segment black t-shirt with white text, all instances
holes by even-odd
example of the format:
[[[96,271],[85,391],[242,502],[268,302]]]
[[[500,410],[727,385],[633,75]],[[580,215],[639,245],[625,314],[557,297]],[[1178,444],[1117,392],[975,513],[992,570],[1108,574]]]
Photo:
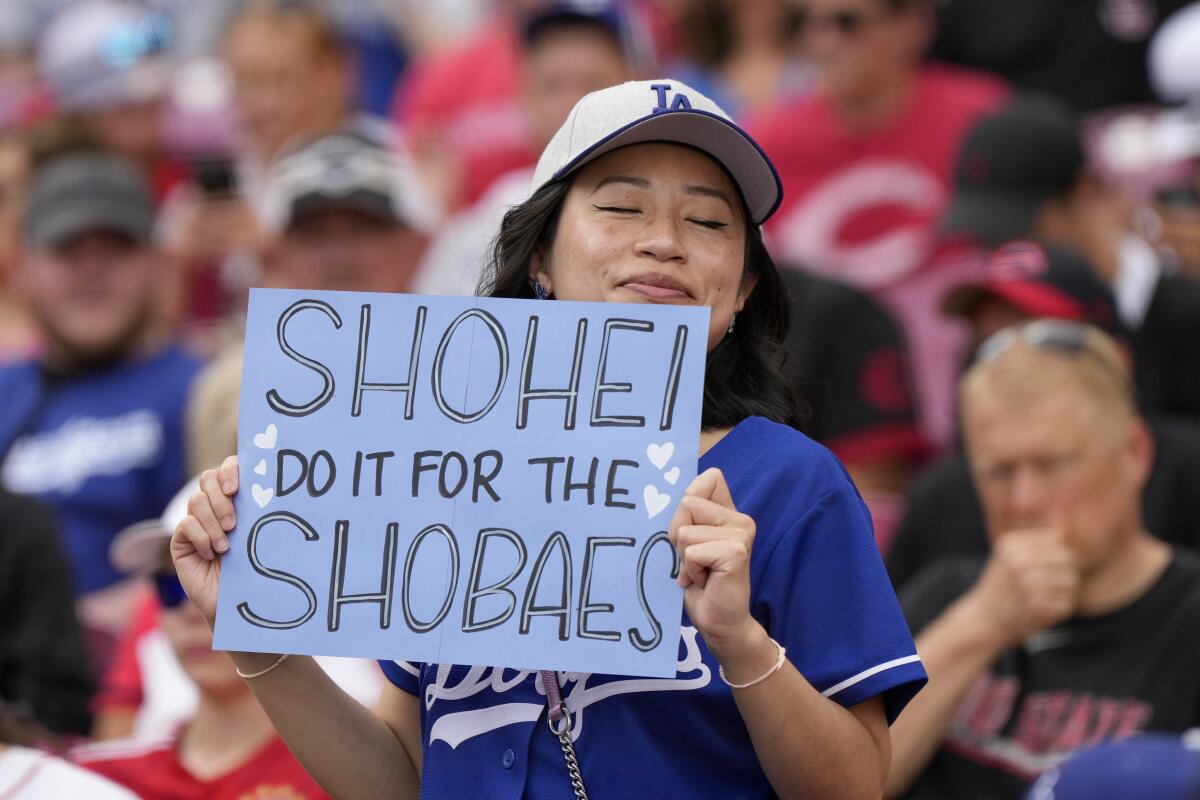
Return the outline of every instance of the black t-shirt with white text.
[[[975,683],[948,725],[941,747],[907,796],[921,800],[968,797],[986,799],[1020,798],[1031,780],[1082,747],[1144,731],[1182,732],[1200,724],[1200,556],[1177,548],[1164,573],[1144,595],[1122,609],[1098,617],[1075,618],[1031,638],[1021,647],[1007,651]],[[913,631],[917,634],[978,579],[984,562],[977,559],[944,559],[917,575],[901,595],[901,603]]]

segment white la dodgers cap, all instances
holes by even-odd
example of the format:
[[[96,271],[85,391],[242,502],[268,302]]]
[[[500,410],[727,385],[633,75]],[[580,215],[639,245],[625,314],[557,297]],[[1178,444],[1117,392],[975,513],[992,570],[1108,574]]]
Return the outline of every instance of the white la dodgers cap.
[[[532,180],[531,195],[549,182],[568,175],[600,156],[627,145],[646,142],[668,142],[689,145],[705,152],[725,167],[738,185],[754,223],[763,224],[778,207],[782,198],[782,184],[772,163],[756,142],[745,132],[712,100],[679,81],[666,79],[627,82],[587,94],[577,103],[541,155]]]

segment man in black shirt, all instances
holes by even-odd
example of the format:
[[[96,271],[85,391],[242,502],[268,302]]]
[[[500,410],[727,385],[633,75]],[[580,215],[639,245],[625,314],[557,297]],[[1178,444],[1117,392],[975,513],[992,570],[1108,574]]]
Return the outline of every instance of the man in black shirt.
[[[1016,241],[996,250],[988,260],[986,274],[979,280],[958,287],[946,298],[946,311],[961,317],[971,330],[973,347],[1000,328],[1034,317],[1050,317],[1089,322],[1119,337],[1124,336],[1111,292],[1083,260],[1064,249]],[[983,555],[988,550],[983,515],[964,455],[956,452],[931,467],[915,481],[886,559],[894,587],[901,588],[921,568],[947,555]],[[1166,541],[1200,549],[1200,426],[1189,420],[1157,416],[1148,420],[1155,447],[1151,474],[1141,497],[1148,529]]]
[[[1149,535],[1142,523],[1140,494],[1153,461],[1150,434],[1134,405],[1131,381],[1116,343],[1093,327],[1057,320],[1040,320],[1005,330],[988,340],[961,384],[964,440],[987,524],[991,551],[985,560],[942,559],[917,576],[900,596],[931,681],[893,726],[893,760],[887,788],[889,796],[1018,798],[1032,779],[1084,746],[1149,730],[1180,732],[1200,724],[1200,558]]]

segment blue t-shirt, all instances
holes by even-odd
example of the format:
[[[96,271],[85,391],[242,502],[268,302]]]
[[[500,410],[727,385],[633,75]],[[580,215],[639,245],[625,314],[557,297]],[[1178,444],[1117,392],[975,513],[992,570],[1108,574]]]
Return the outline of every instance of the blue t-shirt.
[[[201,366],[199,361],[177,346],[152,356],[69,377],[51,376],[34,360],[0,366],[0,482],[12,492],[38,496],[54,509],[78,594],[102,589],[122,577],[109,564],[108,549],[113,536],[132,523],[159,517],[186,480],[183,447],[183,417],[190,383]]]
[[[792,429],[758,417],[742,422],[700,459],[699,469],[721,468],[738,509],[755,519],[758,532],[751,556],[751,613],[786,650],[788,658],[816,689],[846,707],[883,695],[890,723],[927,679],[875,545],[869,515],[849,477],[829,451]],[[773,795],[729,688],[717,677],[718,664],[684,613],[677,677],[661,679],[582,674],[560,675],[585,784],[593,798],[654,797],[766,798]],[[385,661],[380,663],[391,682],[420,699],[424,752],[421,798],[563,798],[572,796],[562,750],[545,724],[545,700],[537,674],[515,670]]]

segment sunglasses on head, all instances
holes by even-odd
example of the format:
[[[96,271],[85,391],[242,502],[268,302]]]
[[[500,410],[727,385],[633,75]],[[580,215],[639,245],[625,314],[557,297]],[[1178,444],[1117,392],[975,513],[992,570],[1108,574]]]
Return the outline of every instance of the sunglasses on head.
[[[175,571],[159,571],[152,574],[152,581],[160,606],[165,609],[176,609],[188,599]]]
[[[1090,327],[1081,323],[1056,319],[1041,319],[1001,330],[984,341],[977,351],[977,362],[982,364],[994,360],[1019,341],[1039,350],[1072,357],[1088,355],[1101,365],[1102,369],[1122,385],[1133,391],[1130,377],[1123,371],[1114,367],[1094,346]]]

